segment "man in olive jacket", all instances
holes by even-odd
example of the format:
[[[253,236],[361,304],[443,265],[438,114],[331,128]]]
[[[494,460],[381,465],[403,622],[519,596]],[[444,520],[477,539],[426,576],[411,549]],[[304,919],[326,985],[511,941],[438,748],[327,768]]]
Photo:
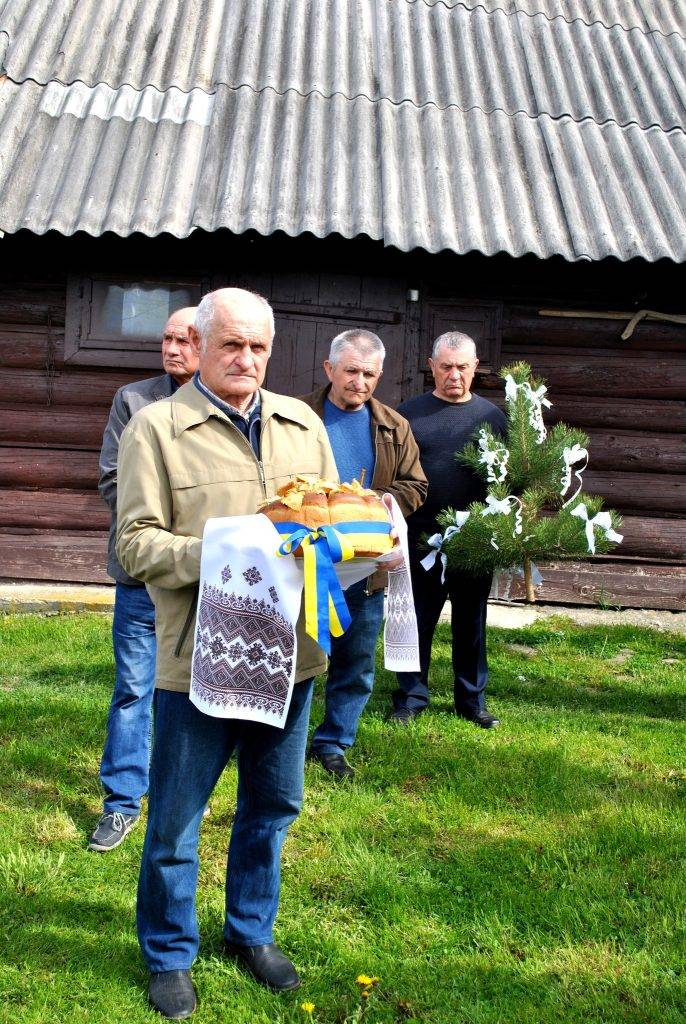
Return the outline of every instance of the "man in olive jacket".
[[[408,516],[424,502],[428,485],[419,461],[419,451],[408,422],[400,415],[372,397],[381,376],[385,351],[381,338],[369,331],[352,329],[339,334],[331,343],[329,358],[323,363],[330,385],[302,398],[323,419],[332,446],[341,482],[364,477],[368,486],[382,494],[388,492],[395,497],[403,514]],[[345,634],[331,640],[331,653],[327,678],[325,717],[313,735],[311,754],[334,778],[352,778],[354,770],[345,757],[345,752],[354,742],[359,721],[373,688],[376,644],[382,622],[386,573],[378,572],[369,580],[353,585],[344,593],[352,621]]]
[[[189,700],[195,607],[204,524],[209,517],[250,515],[295,474],[336,478],[335,464],[323,423],[302,402],[262,390],[274,332],[272,311],[265,299],[239,289],[223,289],[202,299],[190,335],[199,352],[199,372],[169,399],[149,406],[133,417],[120,443],[117,554],[127,573],[146,582],[155,605],[157,640],[154,746],[150,772],[148,824],[141,864],[137,910],[139,942],[150,973],[149,1000],[166,1017],[183,1020],[195,1010],[196,996],[189,972],[199,945],[195,903],[198,868],[198,835],[205,805],[232,753],[237,752],[238,791],[228,856],[224,949],[264,985],[277,991],[297,988],[300,980],[290,960],[274,945],[272,932],[280,890],[280,854],[286,831],[301,807],[305,750],[313,677],[325,668],[325,655],[298,623],[296,681],[284,729],[244,721],[214,718],[200,712]]]

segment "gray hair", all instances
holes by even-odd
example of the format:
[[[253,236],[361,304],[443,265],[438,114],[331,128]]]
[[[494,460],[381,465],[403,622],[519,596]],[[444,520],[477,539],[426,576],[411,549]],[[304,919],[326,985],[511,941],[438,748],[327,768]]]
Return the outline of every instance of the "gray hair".
[[[471,336],[465,333],[457,331],[451,331],[443,334],[436,338],[433,344],[431,356],[435,359],[440,348],[443,347],[454,350],[471,347],[473,358],[477,359],[477,353],[475,341]]]
[[[247,298],[251,299],[266,312],[269,324],[271,339],[272,341],[275,333],[273,309],[264,297],[256,293],[237,288],[226,288],[207,293],[202,299],[197,308],[194,325],[200,338],[200,347],[201,351],[205,350],[208,337],[214,321],[216,307],[215,296],[222,295],[228,298],[235,298],[243,300]]]
[[[359,356],[380,356],[382,363],[385,357],[385,348],[380,338],[373,332],[363,329],[351,329],[338,334],[331,342],[328,360],[332,365],[336,366],[343,350],[351,347]]]

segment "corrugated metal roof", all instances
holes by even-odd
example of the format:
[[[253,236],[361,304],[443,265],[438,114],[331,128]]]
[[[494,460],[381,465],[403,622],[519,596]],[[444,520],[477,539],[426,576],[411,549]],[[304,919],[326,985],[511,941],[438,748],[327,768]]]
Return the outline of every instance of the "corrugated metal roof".
[[[93,0],[14,0],[0,21],[11,27],[4,67],[12,81],[60,82],[121,87],[214,91],[218,85],[287,91],[379,99],[492,111],[571,117],[670,128],[686,123],[686,40],[677,35],[654,37],[601,25],[504,12],[403,0],[284,0],[276,8],[273,0],[229,0],[191,5],[154,0],[142,4],[124,0],[94,5]],[[95,9],[103,10],[95,38]]]
[[[686,259],[686,134],[574,121],[428,107],[321,96],[218,87],[208,126],[194,121],[105,119],[87,111],[53,118],[45,109],[45,90],[31,82],[18,86],[8,82],[0,91],[0,123],[24,158],[13,166],[4,164],[0,179],[0,223],[5,230],[74,231],[187,235],[195,228],[244,231],[355,235],[363,233],[402,249],[500,252],[598,259],[605,256]]]
[[[187,235],[193,228],[353,234],[364,233],[404,249],[560,254],[568,258],[686,258],[686,58],[686,41],[678,34],[623,27],[553,16],[557,8],[602,8],[609,18],[616,0],[511,0],[480,3],[418,0],[257,0],[145,0],[0,0],[0,58],[9,78],[0,89],[0,229],[46,230]],[[622,11],[642,15],[644,0],[626,0]],[[662,0],[654,6],[666,17],[667,4]]]
[[[488,11],[502,10],[511,13],[521,12],[534,16],[540,12],[550,19],[561,18],[569,22],[580,19],[588,24],[600,23],[606,26],[620,25],[628,30],[635,28],[645,32],[659,32],[665,34],[676,32],[686,35],[686,10],[682,0],[409,0],[409,2],[423,3],[431,6],[464,7],[471,9],[483,8]]]

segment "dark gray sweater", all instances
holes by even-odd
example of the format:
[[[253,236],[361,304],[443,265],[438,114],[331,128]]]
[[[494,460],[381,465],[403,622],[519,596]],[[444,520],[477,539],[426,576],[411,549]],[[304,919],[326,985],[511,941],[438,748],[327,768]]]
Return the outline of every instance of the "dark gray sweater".
[[[429,393],[406,400],[397,411],[409,421],[420,451],[420,462],[429,483],[426,502],[408,518],[408,528],[414,541],[425,532],[432,533],[437,530],[436,515],[448,507],[461,511],[471,502],[484,500],[487,486],[477,475],[456,460],[455,453],[462,451],[468,442],[475,439],[480,425],[487,423],[502,436],[506,434],[507,422],[504,413],[488,400],[474,394],[465,403],[450,403]]]

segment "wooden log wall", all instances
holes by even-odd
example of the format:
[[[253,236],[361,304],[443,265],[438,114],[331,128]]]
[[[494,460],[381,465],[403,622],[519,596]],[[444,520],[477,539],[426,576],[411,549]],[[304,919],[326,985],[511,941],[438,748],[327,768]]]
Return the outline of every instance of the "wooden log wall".
[[[502,364],[524,359],[546,380],[553,408],[544,412],[548,424],[560,421],[583,428],[589,436],[590,465],[583,478],[586,491],[599,494],[623,516],[623,543],[612,554],[585,562],[541,566],[544,600],[614,606],[685,609],[686,601],[686,327],[649,321],[642,322],[626,342],[619,337],[626,323],[599,319],[540,316],[543,303],[534,307],[511,306],[504,311]],[[482,381],[481,393],[504,407],[502,383],[492,375]],[[522,599],[522,585],[516,580],[509,595]]]
[[[108,512],[97,494],[98,458],[104,428],[114,391],[122,384],[142,375],[135,372],[85,372],[63,365],[66,278],[62,273],[25,282],[0,281],[0,576],[6,579],[57,580],[79,582],[112,583],[106,573]]]
[[[520,287],[515,297],[503,302],[502,362],[525,358],[547,381],[554,405],[546,417],[550,424],[560,419],[588,431],[592,461],[585,477],[586,489],[600,494],[623,515],[625,541],[616,554],[582,563],[542,566],[546,600],[568,603],[686,609],[686,327],[652,322],[640,323],[629,341],[620,341],[623,322],[539,316],[540,308],[584,307],[582,295],[555,305],[544,294],[535,304]],[[64,362],[66,272],[58,270],[0,281],[0,578],[105,583],[107,512],[97,493],[98,456],[113,392],[125,382],[154,374],[154,370],[81,368]],[[379,322],[371,325],[390,344],[381,398],[394,405],[401,396],[424,390],[423,364],[430,339],[421,337],[421,303],[405,305],[407,285],[421,283],[408,264],[373,284],[374,266],[366,277],[323,273],[245,275],[245,285],[261,289],[283,306],[281,372],[292,372],[281,388],[295,393],[313,385],[324,343],[335,331],[337,305],[343,309],[339,329],[355,325],[354,309],[375,311]],[[481,381],[480,392],[502,406],[504,400],[500,379],[491,375]],[[317,352],[303,360],[301,347],[315,343]],[[317,314],[300,310],[307,302],[316,304]],[[460,301],[472,294],[463,281]],[[185,273],[184,260],[175,263]]]

